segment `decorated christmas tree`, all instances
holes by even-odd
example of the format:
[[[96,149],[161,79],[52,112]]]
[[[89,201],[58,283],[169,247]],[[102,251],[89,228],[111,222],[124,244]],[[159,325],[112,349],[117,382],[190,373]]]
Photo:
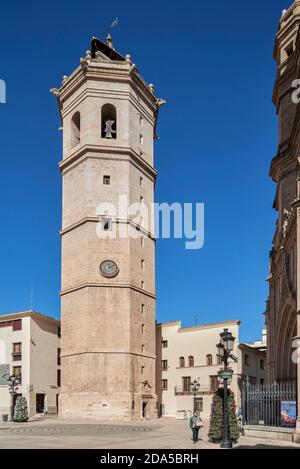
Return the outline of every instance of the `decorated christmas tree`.
[[[210,424],[208,436],[211,442],[217,442],[221,441],[222,435],[223,413],[223,407],[222,398],[220,395],[219,390],[213,395],[211,409]]]
[[[215,442],[220,442],[222,438],[223,422],[223,396],[224,392],[223,389],[219,389],[214,395],[212,401],[209,433],[208,434],[210,441]],[[236,408],[235,404],[234,395],[230,390],[228,393],[229,425],[230,429],[230,439],[233,441],[237,441],[239,437],[239,429],[237,420],[236,415]]]
[[[27,402],[25,397],[20,396],[18,397],[17,397],[14,410],[14,421],[17,422],[26,422],[28,419],[28,411]]]

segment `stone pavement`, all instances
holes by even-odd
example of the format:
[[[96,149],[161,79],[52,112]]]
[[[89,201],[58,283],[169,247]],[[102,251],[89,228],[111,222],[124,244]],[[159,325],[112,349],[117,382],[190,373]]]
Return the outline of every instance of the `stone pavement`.
[[[60,448],[83,449],[202,449],[218,449],[219,445],[211,444],[206,437],[208,422],[205,422],[204,434],[200,435],[203,439],[194,445],[191,439],[191,433],[188,427],[188,422],[165,418],[157,421],[124,423],[84,421],[74,421],[64,420],[52,417],[23,423],[0,423],[0,449],[27,448],[56,449]],[[295,448],[300,449],[300,445],[287,442],[282,442],[245,437],[241,437],[239,443],[234,447],[238,449],[247,448],[259,449],[264,448]]]

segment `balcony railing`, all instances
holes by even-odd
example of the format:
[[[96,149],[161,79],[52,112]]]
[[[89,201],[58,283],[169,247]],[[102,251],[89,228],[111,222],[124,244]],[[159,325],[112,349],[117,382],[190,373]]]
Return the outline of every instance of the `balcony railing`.
[[[177,386],[175,386],[175,395],[191,395],[192,393],[190,389],[187,389],[183,387]]]
[[[218,389],[213,389],[213,387],[208,384],[201,385],[201,383],[200,382],[200,386],[199,395],[206,393],[204,394],[216,392],[215,391]],[[191,390],[181,386],[175,386],[175,395],[192,395],[192,394]]]
[[[12,360],[15,361],[21,361],[22,359],[22,353],[20,352],[12,352]]]

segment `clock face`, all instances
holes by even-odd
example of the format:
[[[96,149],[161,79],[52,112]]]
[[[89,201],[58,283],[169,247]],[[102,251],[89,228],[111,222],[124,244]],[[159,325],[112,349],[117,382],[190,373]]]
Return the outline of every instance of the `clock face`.
[[[103,276],[110,278],[114,277],[118,274],[119,270],[118,266],[117,265],[114,261],[108,260],[104,260],[100,265],[100,271]]]

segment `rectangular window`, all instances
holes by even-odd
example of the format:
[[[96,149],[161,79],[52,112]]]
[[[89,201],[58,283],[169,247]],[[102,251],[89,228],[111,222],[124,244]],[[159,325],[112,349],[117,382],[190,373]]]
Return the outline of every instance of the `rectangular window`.
[[[110,176],[108,175],[104,175],[103,178],[103,184],[106,185],[110,185]]]
[[[16,343],[13,343],[12,356],[13,361],[18,361],[22,360],[22,343],[20,342]]]
[[[142,324],[141,329],[142,334],[144,334],[145,330],[145,326],[146,325]]]
[[[167,379],[163,379],[162,382],[162,390],[167,390],[168,388],[168,381]]]
[[[59,368],[57,371],[57,387],[61,387],[61,371]]]
[[[168,346],[168,341],[166,340],[162,340],[162,348],[167,348]]]
[[[248,365],[249,367],[250,363],[249,355],[245,354],[244,359],[244,363],[247,367]]]
[[[218,390],[219,386],[218,377],[216,376],[210,376],[210,391],[211,393],[215,393]]]
[[[202,397],[200,398],[195,398],[195,411],[199,412],[203,412],[203,399]]]
[[[102,227],[104,231],[111,231],[112,229],[112,222],[111,218],[103,218],[102,221]]]
[[[58,326],[57,331],[57,335],[60,339],[61,335],[61,328],[62,327]]]
[[[263,370],[265,369],[265,363],[263,359],[260,359],[260,369]]]
[[[141,373],[143,376],[144,372],[144,366],[142,366],[141,369]]]
[[[57,350],[57,365],[60,366],[61,364],[61,350],[59,347]]]
[[[12,326],[12,321],[1,321],[0,324],[0,328],[4,327],[8,327]]]
[[[187,377],[182,377],[182,384],[183,390],[184,392],[188,392],[190,391],[191,377],[189,376]]]
[[[260,379],[260,384],[263,385],[264,383],[264,379],[262,379],[264,378]]]
[[[22,329],[22,319],[16,319],[18,320],[13,320],[13,331],[23,330]]]
[[[20,385],[22,382],[22,367],[20,366],[14,366],[13,369],[13,377],[14,375],[17,379],[18,378]]]
[[[162,371],[167,371],[168,367],[168,361],[166,360],[162,360]]]

